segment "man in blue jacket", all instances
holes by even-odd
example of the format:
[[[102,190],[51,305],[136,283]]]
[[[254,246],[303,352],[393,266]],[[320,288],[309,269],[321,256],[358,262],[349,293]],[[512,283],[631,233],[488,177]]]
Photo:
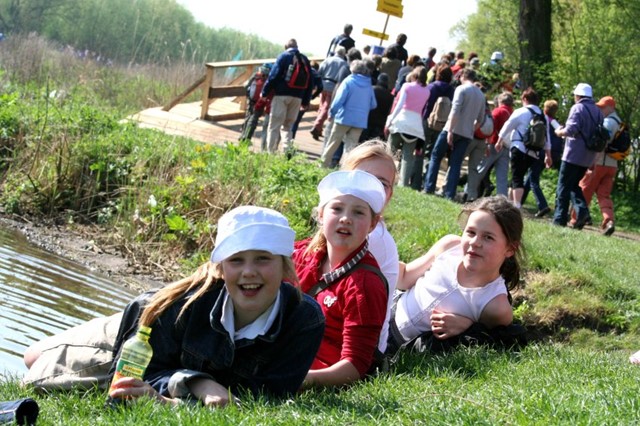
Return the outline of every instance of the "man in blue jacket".
[[[307,109],[310,101],[312,88],[311,79],[311,68],[308,58],[299,52],[297,43],[295,39],[290,39],[285,46],[286,50],[277,57],[276,61],[262,90],[261,97],[266,98],[272,93],[270,119],[267,134],[267,150],[272,153],[277,151],[280,138],[281,129],[286,133],[284,138],[285,150],[291,150],[293,146],[292,126],[296,119],[301,108]],[[291,87],[289,83],[295,57],[305,65],[309,76],[306,87],[300,88]]]

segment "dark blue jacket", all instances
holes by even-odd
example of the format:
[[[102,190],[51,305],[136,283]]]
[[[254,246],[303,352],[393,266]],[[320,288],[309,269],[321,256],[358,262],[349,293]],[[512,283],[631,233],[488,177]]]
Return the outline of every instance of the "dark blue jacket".
[[[278,397],[293,394],[298,390],[310,367],[321,342],[324,331],[324,317],[317,302],[288,283],[282,283],[280,289],[280,312],[267,334],[251,339],[244,339],[234,342],[220,322],[226,291],[223,282],[219,281],[213,288],[192,303],[178,321],[178,313],[192,292],[179,299],[164,312],[151,326],[152,330],[149,342],[153,349],[153,356],[143,378],[163,396],[170,396],[168,388],[171,376],[183,370],[202,373],[191,376],[211,378],[237,395],[245,390],[255,395],[262,393]],[[126,307],[114,348],[114,364],[111,369],[112,374],[123,343],[136,332],[140,313],[153,292],[147,292],[135,299]]]
[[[423,111],[423,118],[426,119],[428,118],[432,111],[438,98],[442,96],[445,96],[452,100],[454,95],[455,89],[451,84],[441,81],[435,81],[427,85],[430,91],[430,95],[428,100]]]
[[[306,56],[302,54],[295,48],[289,48],[278,56],[271,70],[267,80],[262,90],[262,97],[266,97],[273,89],[275,96],[291,96],[301,98],[303,106],[307,106],[310,101],[312,90],[312,82],[310,77],[307,89],[295,89],[289,87],[285,79],[286,73],[289,66],[293,63],[293,59],[296,53],[299,53],[309,70],[311,70],[310,62]]]

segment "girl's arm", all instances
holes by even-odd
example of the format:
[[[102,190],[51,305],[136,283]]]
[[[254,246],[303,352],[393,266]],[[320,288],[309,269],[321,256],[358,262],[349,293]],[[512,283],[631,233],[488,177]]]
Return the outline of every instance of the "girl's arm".
[[[432,331],[437,339],[447,339],[459,335],[473,325],[473,320],[457,314],[447,313],[434,309],[431,316]],[[479,322],[489,328],[493,328],[501,325],[506,326],[511,324],[513,319],[513,311],[506,294],[501,294],[492,299],[485,307],[480,317]]]
[[[511,324],[513,320],[513,312],[511,304],[509,302],[506,294],[501,294],[492,299],[484,308],[480,317],[479,322],[490,328],[502,325],[506,326]]]
[[[442,253],[450,249],[460,243],[460,236],[454,235],[447,235],[439,240],[431,247],[427,253],[407,264],[400,262],[399,274],[396,288],[400,290],[407,290],[414,286],[416,282],[431,266],[436,257]]]
[[[356,381],[360,379],[360,374],[353,364],[347,360],[341,360],[329,367],[323,369],[311,370],[308,372],[302,386],[303,389],[314,387],[328,387],[345,385]]]

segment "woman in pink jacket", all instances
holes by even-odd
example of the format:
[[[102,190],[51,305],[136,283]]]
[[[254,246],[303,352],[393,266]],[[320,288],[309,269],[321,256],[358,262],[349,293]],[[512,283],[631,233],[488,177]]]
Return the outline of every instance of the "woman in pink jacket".
[[[426,85],[427,69],[418,65],[407,77],[407,83],[403,84],[396,98],[396,102],[387,120],[387,127],[389,134],[389,140],[392,151],[402,150],[399,186],[409,186],[415,160],[415,152],[423,149],[425,137],[422,119],[422,112],[430,94],[430,90]]]

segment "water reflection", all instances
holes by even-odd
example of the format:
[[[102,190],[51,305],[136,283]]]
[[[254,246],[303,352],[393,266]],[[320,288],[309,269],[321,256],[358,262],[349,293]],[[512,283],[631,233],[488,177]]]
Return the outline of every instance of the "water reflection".
[[[122,309],[125,305],[136,293],[132,290],[115,284],[108,279],[81,266],[31,245],[21,234],[12,231],[0,229],[0,375],[6,373],[21,376],[26,370],[22,361],[22,354],[29,345],[43,338],[93,318],[110,314]]]

